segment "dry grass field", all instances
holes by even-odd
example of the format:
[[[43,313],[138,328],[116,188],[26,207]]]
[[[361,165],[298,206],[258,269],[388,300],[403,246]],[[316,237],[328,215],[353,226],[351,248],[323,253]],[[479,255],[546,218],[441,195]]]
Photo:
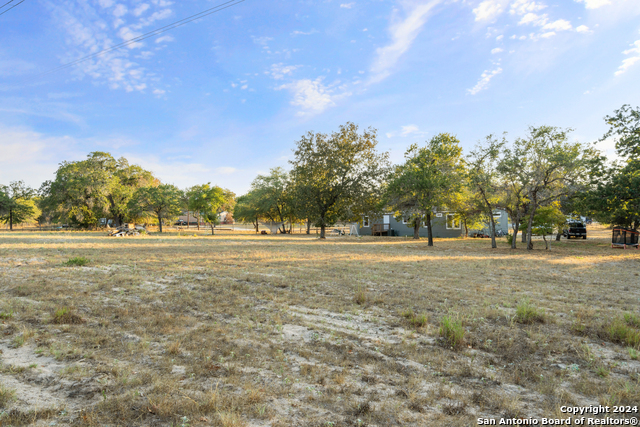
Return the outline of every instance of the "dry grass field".
[[[491,251],[489,239],[436,239],[434,247],[405,238],[340,237],[319,241],[314,236],[172,233],[113,239],[96,232],[0,233],[0,426],[19,425],[144,426],[473,426],[478,418],[568,418],[560,410],[561,405],[640,405],[640,251],[610,249],[608,230],[591,227],[589,240],[554,241],[547,252],[541,240],[534,251],[510,250],[505,239],[499,239],[499,248]]]

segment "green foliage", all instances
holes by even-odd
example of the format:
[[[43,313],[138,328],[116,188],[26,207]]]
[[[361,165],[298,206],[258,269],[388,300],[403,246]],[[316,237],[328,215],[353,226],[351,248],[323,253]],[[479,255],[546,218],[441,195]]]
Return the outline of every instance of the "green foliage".
[[[209,183],[206,184],[194,186],[187,190],[186,194],[188,198],[188,207],[198,219],[210,224],[213,235],[215,225],[219,224],[219,215],[225,210],[232,210],[235,203],[235,194],[230,191],[217,186],[213,186]]]
[[[257,211],[261,217],[274,222],[284,222],[288,220],[294,220],[295,214],[295,200],[289,175],[285,170],[279,167],[271,169],[269,175],[258,175],[252,183],[250,192]],[[282,224],[282,231],[285,232],[285,224]]]
[[[636,348],[640,348],[640,332],[627,324],[624,320],[620,319],[615,319],[607,329],[609,336],[612,341],[621,343]]]
[[[458,348],[462,346],[464,341],[464,337],[465,331],[460,320],[456,319],[453,319],[449,316],[444,316],[441,321],[441,325],[439,331],[440,336],[443,337],[448,345],[454,348]]]
[[[46,215],[53,220],[72,223],[84,227],[94,227],[98,225],[100,218],[112,218],[118,226],[132,217],[130,210],[133,205],[129,203],[138,188],[159,184],[149,171],[147,171],[136,165],[130,165],[125,158],[115,159],[108,153],[102,152],[93,152],[88,155],[86,160],[73,162],[62,162],[56,173],[56,178],[52,181],[45,182],[39,191],[43,197],[41,206]]]
[[[5,320],[11,319],[12,318],[14,314],[13,310],[11,310],[7,312],[0,312],[0,319]]]
[[[248,194],[238,197],[233,213],[233,216],[237,221],[248,222],[252,223],[257,233],[259,230],[259,221],[264,218],[261,210],[258,197],[254,193],[250,192]]]
[[[292,190],[294,199],[300,202],[299,216],[310,218],[321,230],[321,238],[325,237],[325,228],[340,220],[352,219],[376,210],[379,200],[380,188],[385,178],[388,164],[388,153],[380,154],[376,153],[377,137],[375,129],[369,129],[360,134],[357,125],[348,123],[330,135],[310,132],[299,140],[295,152],[295,159],[291,161],[293,168],[291,175],[294,185]]]
[[[484,213],[491,231],[492,248],[497,248],[494,231],[495,223],[493,217],[493,213],[500,199],[498,180],[498,157],[503,147],[506,143],[505,138],[501,141],[496,140],[493,135],[489,135],[483,144],[479,144],[474,151],[472,151],[468,159],[470,168],[468,176],[469,184],[475,203]]]
[[[411,309],[409,309],[402,312],[402,316],[414,327],[418,328],[423,327],[427,324],[428,318],[426,314],[422,314],[418,315]]]
[[[625,322],[630,326],[632,326],[636,328],[640,328],[640,316],[634,313],[625,313],[623,317],[624,317]]]
[[[159,231],[162,232],[162,225],[163,219],[173,218],[181,214],[181,200],[182,192],[175,186],[168,184],[162,184],[155,187],[141,187],[136,190],[129,202],[129,209],[133,215],[155,215],[158,221],[159,227]]]
[[[405,154],[405,164],[396,166],[385,189],[384,198],[386,205],[398,215],[411,218],[416,229],[420,226],[423,216],[427,217],[427,226],[429,230],[429,245],[433,246],[430,218],[430,213],[438,207],[455,205],[456,201],[456,196],[462,189],[465,174],[462,156],[462,150],[456,137],[443,133],[434,137],[426,143],[426,147],[420,147],[416,144],[411,145]]]
[[[530,302],[528,299],[524,299],[520,301],[516,307],[516,313],[514,319],[517,323],[529,324],[537,322],[545,322],[545,314],[543,310],[540,310],[532,304]]]
[[[84,257],[74,257],[65,262],[64,265],[69,266],[84,266],[89,264],[90,260]]]
[[[15,181],[6,186],[0,185],[0,222],[9,224],[11,229],[13,229],[13,225],[34,220],[42,214],[33,198],[34,194],[34,190],[30,188],[22,181]]]
[[[70,309],[66,307],[56,309],[53,313],[51,320],[52,324],[77,324],[84,323],[84,321],[81,317],[77,315]]]

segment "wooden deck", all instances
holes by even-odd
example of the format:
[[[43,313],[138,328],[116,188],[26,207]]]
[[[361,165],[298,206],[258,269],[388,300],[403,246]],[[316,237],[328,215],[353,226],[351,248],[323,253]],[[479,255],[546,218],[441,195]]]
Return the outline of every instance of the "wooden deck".
[[[377,235],[381,236],[385,235],[389,235],[390,225],[391,224],[373,224],[372,227],[372,236],[376,236]]]

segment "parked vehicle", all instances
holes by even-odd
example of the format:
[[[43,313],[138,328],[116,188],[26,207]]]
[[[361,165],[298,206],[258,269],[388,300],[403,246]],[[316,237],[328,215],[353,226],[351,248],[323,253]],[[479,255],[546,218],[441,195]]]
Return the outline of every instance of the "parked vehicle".
[[[575,238],[581,237],[586,240],[587,234],[586,226],[581,222],[573,221],[575,222],[568,222],[563,230],[563,236],[568,239],[572,237],[577,237]]]

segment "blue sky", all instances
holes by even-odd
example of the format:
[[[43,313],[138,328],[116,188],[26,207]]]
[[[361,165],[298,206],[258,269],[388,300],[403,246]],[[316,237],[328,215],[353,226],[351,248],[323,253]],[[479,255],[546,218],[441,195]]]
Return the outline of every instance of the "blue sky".
[[[528,126],[545,124],[576,129],[571,137],[584,143],[596,140],[607,130],[603,118],[624,104],[640,105],[640,0],[411,0],[245,1],[213,15],[117,51],[44,76],[43,72],[220,4],[209,0],[27,0],[0,17],[0,183],[21,179],[35,187],[52,176],[62,160],[81,160],[91,151],[107,151],[152,170],[163,181],[184,187],[209,181],[243,194],[255,176],[277,166],[287,166],[297,139],[308,131],[331,132],[347,121],[378,129],[379,146],[398,163],[411,142],[422,142],[443,131],[456,134],[467,151],[488,134],[507,132],[510,139],[523,135]],[[601,147],[611,150],[610,141]]]

